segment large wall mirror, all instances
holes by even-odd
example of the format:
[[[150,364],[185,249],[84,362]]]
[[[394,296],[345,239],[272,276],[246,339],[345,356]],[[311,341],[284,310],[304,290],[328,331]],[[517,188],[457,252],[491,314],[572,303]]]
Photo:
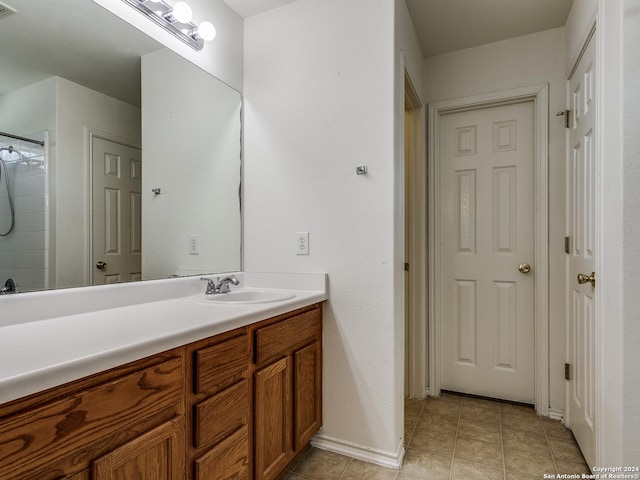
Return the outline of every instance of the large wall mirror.
[[[0,181],[0,289],[10,277],[16,282],[17,292],[164,278],[181,275],[241,270],[241,94],[142,33],[91,0],[9,0],[16,13],[0,14]]]

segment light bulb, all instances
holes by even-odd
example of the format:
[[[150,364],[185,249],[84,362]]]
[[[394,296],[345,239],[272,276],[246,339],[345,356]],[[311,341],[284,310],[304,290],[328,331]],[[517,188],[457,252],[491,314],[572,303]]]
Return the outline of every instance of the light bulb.
[[[213,40],[216,36],[216,29],[212,23],[207,21],[204,21],[199,24],[197,31],[197,35],[205,41],[209,41]]]
[[[192,18],[193,13],[191,8],[186,2],[178,1],[174,6],[172,12],[171,10],[171,14],[178,22],[186,24],[190,22]]]

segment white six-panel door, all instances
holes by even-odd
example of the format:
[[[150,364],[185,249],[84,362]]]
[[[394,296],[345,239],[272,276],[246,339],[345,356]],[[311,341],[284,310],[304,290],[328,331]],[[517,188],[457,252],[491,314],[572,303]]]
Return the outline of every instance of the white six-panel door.
[[[534,105],[532,101],[443,115],[440,120],[440,184],[441,312],[441,381],[442,389],[530,403],[535,401],[534,366],[534,205]],[[532,270],[525,274],[519,270],[519,264],[529,264]]]
[[[569,102],[571,106],[571,122],[569,134],[569,161],[568,186],[570,247],[569,266],[569,352],[571,368],[571,379],[569,385],[570,426],[589,465],[595,466],[595,390],[596,386],[595,371],[595,287],[589,282],[580,285],[577,280],[578,274],[590,276],[595,269],[595,248],[596,230],[595,225],[596,153],[596,102],[595,41],[591,39],[569,83]]]
[[[92,143],[92,204],[93,272],[92,279],[94,285],[133,281],[141,280],[141,150],[95,137]]]

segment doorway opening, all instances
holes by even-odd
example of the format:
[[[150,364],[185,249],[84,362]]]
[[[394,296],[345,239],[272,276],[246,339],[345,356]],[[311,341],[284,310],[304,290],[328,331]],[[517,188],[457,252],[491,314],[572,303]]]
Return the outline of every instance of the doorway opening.
[[[443,318],[443,300],[445,292],[443,271],[448,265],[443,265],[441,193],[445,186],[441,185],[441,171],[440,160],[443,147],[440,136],[443,117],[449,114],[493,107],[531,102],[533,106],[533,212],[533,259],[530,266],[535,273],[533,306],[534,312],[534,399],[537,412],[542,415],[548,415],[549,404],[548,367],[548,131],[548,85],[545,84],[435,103],[429,106],[429,130],[428,193],[429,217],[428,228],[429,256],[428,260],[429,310],[428,334],[429,342],[429,394],[438,396],[442,388]],[[506,122],[504,132],[499,128],[494,130],[499,146],[509,147],[510,131]],[[472,148],[472,130],[458,129],[462,147]],[[469,189],[474,185],[472,181],[466,178]],[[467,293],[472,294],[471,285],[462,284],[470,288]],[[508,175],[501,179],[507,183]]]
[[[426,395],[427,349],[426,295],[427,281],[426,254],[427,250],[426,237],[426,170],[424,141],[425,123],[425,109],[408,74],[405,70],[404,153],[405,191],[405,268],[404,276],[405,284],[405,397],[422,398]]]

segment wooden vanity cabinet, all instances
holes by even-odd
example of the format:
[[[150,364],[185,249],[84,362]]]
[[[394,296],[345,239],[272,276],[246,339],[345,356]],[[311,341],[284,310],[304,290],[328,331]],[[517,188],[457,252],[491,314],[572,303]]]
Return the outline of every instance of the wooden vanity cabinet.
[[[308,442],[322,424],[322,313],[321,306],[317,305],[290,316],[283,316],[263,322],[254,328],[254,471],[256,480],[269,480],[277,478]]]
[[[141,435],[94,461],[92,465],[92,480],[142,479],[165,480],[177,480],[183,478],[184,468],[184,418],[181,416],[163,424]]]
[[[190,408],[188,413],[191,444],[187,454],[189,466],[186,477],[195,480],[250,480],[251,456],[250,427],[251,413],[249,369],[250,365],[250,342],[247,328],[241,328],[188,346],[188,356],[192,358],[191,367],[192,388],[188,395]]]
[[[184,439],[183,362],[181,350],[177,349],[74,382],[0,406],[0,480],[36,480],[71,479],[75,480],[133,478],[121,472],[153,464],[153,468],[163,472],[163,476],[145,477],[161,480],[181,480],[184,461]]]
[[[318,304],[196,342],[26,397],[0,405],[0,480],[265,480],[277,478],[321,426],[322,308]]]

